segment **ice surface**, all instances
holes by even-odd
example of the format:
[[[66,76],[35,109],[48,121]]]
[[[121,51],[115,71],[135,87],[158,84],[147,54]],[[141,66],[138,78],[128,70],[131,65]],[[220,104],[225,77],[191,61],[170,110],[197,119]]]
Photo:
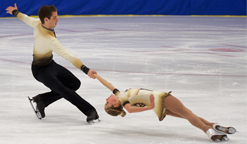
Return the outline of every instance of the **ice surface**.
[[[238,132],[233,135],[229,135],[230,141],[225,143],[240,144],[247,144],[247,124],[247,72],[246,65],[247,61],[246,24],[246,18],[226,17],[152,16],[138,17],[81,17],[59,18],[59,23],[55,29],[57,37],[63,45],[79,58],[87,66],[97,71],[100,75],[122,91],[128,88],[145,88],[163,91],[173,91],[173,95],[180,99],[186,106],[199,116],[211,121],[235,127]],[[54,54],[54,60],[72,71],[82,82],[81,88],[77,91],[80,95],[94,105],[100,116],[101,122],[94,125],[86,124],[86,117],[75,107],[63,99],[58,101],[46,108],[46,117],[38,121],[31,108],[27,96],[34,96],[49,90],[33,78],[30,68],[33,42],[32,28],[15,18],[9,19],[0,19],[0,107],[0,143],[7,144],[96,144],[128,143],[159,144],[203,144],[214,143],[200,130],[194,127],[186,120],[167,116],[163,121],[159,122],[155,114],[151,111],[133,114],[128,114],[124,117],[112,117],[106,114],[103,108],[106,98],[112,93],[96,80],[91,79],[60,56]]]

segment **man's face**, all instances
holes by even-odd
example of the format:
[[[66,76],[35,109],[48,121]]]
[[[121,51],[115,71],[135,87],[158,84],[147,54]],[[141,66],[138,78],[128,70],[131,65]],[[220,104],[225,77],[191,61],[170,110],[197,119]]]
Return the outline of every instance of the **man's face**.
[[[52,12],[52,16],[49,18],[51,19],[45,18],[45,24],[50,28],[55,28],[57,24],[58,21],[57,12]]]

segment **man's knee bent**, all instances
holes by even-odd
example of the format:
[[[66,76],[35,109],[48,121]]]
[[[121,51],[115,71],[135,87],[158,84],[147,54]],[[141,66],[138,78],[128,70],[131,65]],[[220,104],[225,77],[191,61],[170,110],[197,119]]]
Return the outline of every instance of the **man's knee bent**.
[[[71,89],[76,91],[77,90],[80,88],[81,84],[80,80],[78,78],[78,81],[76,81]]]

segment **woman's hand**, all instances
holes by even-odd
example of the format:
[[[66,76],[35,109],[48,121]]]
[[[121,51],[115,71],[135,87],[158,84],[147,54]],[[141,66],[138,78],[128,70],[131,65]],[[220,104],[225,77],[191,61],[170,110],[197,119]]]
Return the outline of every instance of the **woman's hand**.
[[[96,79],[95,75],[93,75],[98,73],[94,70],[92,69],[91,68],[88,72],[88,76],[93,79]]]
[[[10,6],[6,9],[7,12],[6,13],[12,14],[13,9],[14,10],[18,10],[16,3],[15,2],[14,7]]]
[[[145,107],[139,107],[131,106],[131,104],[129,103],[125,104],[124,108],[130,113],[139,112],[141,112],[153,109],[154,107],[154,96],[152,95],[150,95],[150,105]]]

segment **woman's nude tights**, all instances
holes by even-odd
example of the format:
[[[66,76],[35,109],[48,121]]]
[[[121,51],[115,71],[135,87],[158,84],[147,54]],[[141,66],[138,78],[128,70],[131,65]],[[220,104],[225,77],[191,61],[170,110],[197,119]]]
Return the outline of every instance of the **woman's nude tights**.
[[[164,100],[164,106],[166,109],[165,115],[170,115],[176,117],[187,119],[192,125],[202,130],[206,133],[206,131],[210,128],[211,128],[214,123],[209,122],[204,119],[197,116],[191,111],[187,108],[175,97],[171,95],[168,95]]]

